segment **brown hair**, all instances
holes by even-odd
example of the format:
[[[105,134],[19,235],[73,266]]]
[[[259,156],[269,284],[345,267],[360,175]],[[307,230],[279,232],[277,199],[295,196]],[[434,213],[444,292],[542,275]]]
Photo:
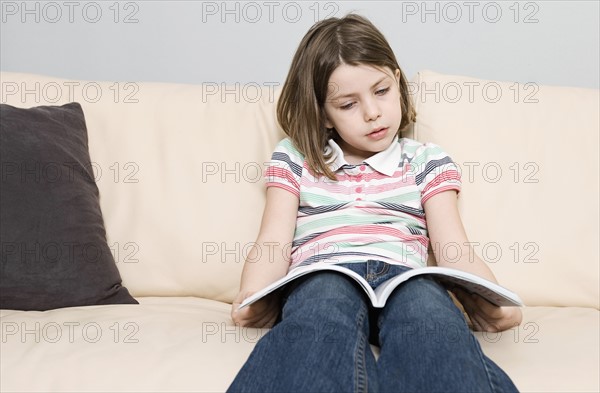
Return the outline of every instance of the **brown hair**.
[[[326,163],[331,157],[323,154],[328,139],[337,137],[335,130],[328,130],[325,125],[326,117],[324,107],[328,91],[328,81],[334,70],[341,64],[355,65],[369,65],[378,68],[388,67],[391,71],[400,70],[399,88],[402,117],[398,133],[415,120],[416,115],[410,99],[406,78],[399,66],[391,47],[380,31],[367,18],[354,14],[349,14],[342,18],[329,18],[318,22],[312,26],[303,38],[294,56],[277,105],[277,118],[282,128],[300,152],[305,155],[309,167],[317,176],[324,175],[333,180],[337,178]]]

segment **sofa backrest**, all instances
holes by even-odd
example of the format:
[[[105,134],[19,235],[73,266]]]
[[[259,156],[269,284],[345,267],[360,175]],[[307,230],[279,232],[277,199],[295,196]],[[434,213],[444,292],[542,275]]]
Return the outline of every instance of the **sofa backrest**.
[[[124,283],[134,296],[197,296],[230,302],[237,292],[244,258],[257,235],[264,203],[262,172],[274,146],[283,136],[275,124],[275,86],[251,84],[234,86],[78,81],[28,74],[2,73],[2,102],[16,106],[59,105],[72,101],[80,102],[86,117],[90,154],[100,192],[100,198],[108,239]]]
[[[418,140],[436,143],[443,147],[461,168],[463,188],[459,196],[459,206],[467,234],[477,253],[487,261],[501,283],[519,293],[528,305],[587,306],[598,308],[599,285],[599,91],[592,89],[546,86],[529,83],[501,82],[423,71],[411,83],[417,114],[413,137]],[[453,247],[447,247],[448,255],[452,258]]]
[[[200,85],[76,81],[44,76],[2,72],[2,103],[23,107],[81,102],[86,117],[90,153],[96,175],[108,240],[125,284],[134,296],[196,296],[230,302],[237,291],[244,258],[257,235],[264,202],[263,170],[274,146],[284,135],[275,121],[276,86],[251,84],[228,86],[214,84]],[[458,201],[470,241],[504,285],[518,292],[528,305],[569,305],[598,307],[598,90],[515,84],[422,72],[411,84],[418,114],[417,122],[408,137],[441,145],[462,168],[463,188]]]

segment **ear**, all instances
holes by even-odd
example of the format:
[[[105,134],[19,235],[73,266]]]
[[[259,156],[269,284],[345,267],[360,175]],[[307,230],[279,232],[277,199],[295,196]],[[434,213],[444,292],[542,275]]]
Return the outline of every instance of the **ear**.
[[[327,129],[330,129],[335,127],[333,123],[330,120],[326,108],[324,108],[323,107],[322,112],[325,118],[325,120],[324,124]]]
[[[331,122],[326,116],[325,122],[325,126],[327,129],[331,129],[334,128],[333,122],[332,124]]]
[[[396,69],[394,73],[395,78],[399,86],[400,82],[400,76],[401,74],[399,69]]]

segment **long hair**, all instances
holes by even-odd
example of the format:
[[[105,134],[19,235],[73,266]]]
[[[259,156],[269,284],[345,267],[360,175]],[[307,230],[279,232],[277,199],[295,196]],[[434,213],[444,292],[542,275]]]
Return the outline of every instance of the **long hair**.
[[[391,71],[400,70],[399,90],[402,116],[398,134],[415,120],[416,115],[410,99],[406,78],[399,65],[389,44],[381,32],[367,18],[354,14],[349,14],[342,18],[330,18],[320,21],[313,25],[303,38],[294,56],[277,105],[277,119],[285,133],[289,136],[295,146],[305,157],[311,171],[317,176],[323,175],[333,180],[337,180],[327,163],[331,158],[323,153],[328,139],[337,137],[335,130],[326,128],[325,102],[327,97],[329,79],[334,70],[342,64],[354,66],[361,65],[368,65],[381,69],[387,66]]]

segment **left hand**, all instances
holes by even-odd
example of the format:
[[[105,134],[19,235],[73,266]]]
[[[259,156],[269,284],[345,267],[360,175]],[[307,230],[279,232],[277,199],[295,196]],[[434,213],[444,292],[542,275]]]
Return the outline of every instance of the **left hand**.
[[[499,307],[489,302],[480,296],[475,294],[470,294],[459,288],[456,288],[452,290],[465,309],[472,323],[474,330],[493,332],[500,332],[514,327],[520,325],[522,318],[522,313],[519,307]]]
[[[280,312],[280,301],[278,297],[278,292],[272,293],[267,296],[262,298],[241,310],[237,310],[240,304],[247,296],[253,295],[254,291],[240,291],[233,302],[232,306],[231,315],[234,324],[245,327],[266,328],[271,328],[274,324]]]

